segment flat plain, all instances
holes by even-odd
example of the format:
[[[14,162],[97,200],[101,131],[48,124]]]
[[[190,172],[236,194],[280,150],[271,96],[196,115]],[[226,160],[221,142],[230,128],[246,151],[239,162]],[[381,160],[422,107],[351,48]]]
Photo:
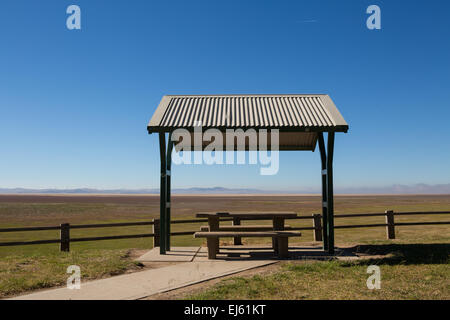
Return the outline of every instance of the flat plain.
[[[96,279],[126,272],[137,271],[144,267],[132,260],[135,253],[152,247],[152,238],[111,240],[71,243],[71,253],[60,253],[58,244],[0,247],[0,297],[36,289],[62,285],[67,277],[64,269],[71,264],[82,265],[84,279]],[[159,217],[159,195],[0,195],[0,228],[42,226],[56,226],[61,223],[82,224],[145,221]],[[386,240],[385,227],[348,229],[336,229],[336,246],[370,245],[375,246],[388,246],[397,245],[396,251],[413,246],[427,245],[426,251],[437,249],[436,254],[441,258],[424,263],[417,260],[414,264],[407,264],[411,275],[424,272],[423,267],[430,268],[435,264],[437,269],[428,270],[446,279],[444,285],[433,291],[432,284],[420,298],[448,298],[448,254],[450,239],[450,225],[396,226],[396,240]],[[172,195],[172,220],[194,218],[195,213],[201,211],[294,211],[303,216],[321,212],[321,197],[314,195]],[[402,211],[450,211],[450,195],[336,195],[335,200],[335,213],[373,213],[387,210]],[[138,226],[71,230],[71,237],[100,236],[146,233],[151,232],[151,226]],[[44,231],[0,233],[0,242],[54,239],[59,238],[59,231]],[[397,216],[395,222],[420,221],[450,221],[449,215],[429,215]],[[335,225],[384,223],[384,217],[336,218]],[[204,240],[186,236],[173,237],[173,246],[201,245]],[[309,268],[289,266],[280,271],[291,275],[312,273],[320,279],[320,274]],[[191,297],[198,298],[233,298],[225,293],[223,285],[218,290]],[[172,231],[198,230],[200,223],[173,225]],[[302,231],[302,237],[293,243],[313,243],[312,231]],[[311,227],[313,221],[309,220],[289,221],[290,225]],[[244,239],[244,243],[267,243],[264,239]],[[254,298],[286,298],[283,296],[266,294]],[[252,298],[252,294],[234,290],[242,298]],[[323,297],[318,293],[306,298],[318,298]],[[286,294],[302,298],[301,293],[297,296],[286,290]],[[350,293],[340,298],[353,298]],[[266,292],[260,288],[255,287],[256,292]],[[404,297],[393,293],[389,297]],[[325,286],[320,292],[329,292]],[[442,253],[447,258],[442,261]],[[437,292],[433,297],[432,292]]]

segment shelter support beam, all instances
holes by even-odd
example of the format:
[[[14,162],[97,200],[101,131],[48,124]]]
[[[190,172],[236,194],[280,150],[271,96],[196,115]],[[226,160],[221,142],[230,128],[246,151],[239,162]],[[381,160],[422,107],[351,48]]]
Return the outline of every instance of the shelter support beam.
[[[327,228],[328,244],[328,254],[334,254],[334,202],[333,179],[333,160],[334,148],[335,132],[329,132],[327,142],[327,162],[326,175],[327,181],[326,185],[327,189],[327,208],[328,224]]]
[[[167,190],[166,181],[167,183],[166,175],[167,167],[166,154],[166,150],[165,133],[159,133],[160,157],[160,162],[161,166],[160,175],[161,180],[160,181],[160,254],[166,254],[167,229],[166,224],[167,220],[166,219],[166,200]]]
[[[334,254],[334,201],[333,178],[333,158],[334,150],[335,132],[329,132],[326,147],[325,144],[323,133],[319,133],[318,137],[318,141],[321,159],[322,189],[322,208],[323,230],[323,245],[324,251],[326,251],[330,254]]]
[[[321,170],[322,192],[322,219],[323,247],[324,251],[328,251],[328,230],[327,225],[328,227],[327,204],[327,174],[326,176],[327,168],[327,159],[324,140],[323,133],[319,133],[318,137],[318,141],[321,160]]]
[[[171,224],[171,170],[172,154],[173,146],[172,135],[170,132],[168,136],[167,150],[166,169],[167,167],[166,174],[166,230],[166,250],[170,252],[171,244],[171,240],[170,236],[171,230],[170,226]]]

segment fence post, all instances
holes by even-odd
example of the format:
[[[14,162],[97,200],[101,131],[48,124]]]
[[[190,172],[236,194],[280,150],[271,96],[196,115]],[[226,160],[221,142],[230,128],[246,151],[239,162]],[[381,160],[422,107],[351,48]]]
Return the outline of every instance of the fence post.
[[[152,225],[153,231],[153,235],[154,233],[153,240],[153,248],[161,246],[160,245],[160,219],[153,219],[153,227]]]
[[[392,210],[387,210],[385,211],[386,215],[385,220],[387,225],[386,227],[386,231],[387,239],[395,239],[395,230],[394,215],[394,211]]]
[[[233,217],[232,225],[234,226],[237,225],[241,225],[241,221],[240,218],[236,217]],[[234,245],[242,245],[242,241],[241,237],[234,237]]]
[[[319,214],[313,214],[313,219],[314,237],[314,241],[322,241],[322,230],[321,219],[321,215]]]
[[[71,251],[70,250],[70,224],[68,223],[62,223],[64,224],[60,224],[60,251],[67,252]]]

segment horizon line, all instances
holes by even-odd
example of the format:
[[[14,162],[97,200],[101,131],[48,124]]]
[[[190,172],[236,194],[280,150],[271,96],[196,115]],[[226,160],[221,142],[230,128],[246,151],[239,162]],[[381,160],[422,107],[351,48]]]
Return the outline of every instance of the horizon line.
[[[0,196],[156,196],[160,196],[160,193],[52,193],[0,193]],[[322,196],[322,193],[283,193],[278,193],[175,193],[171,196]],[[334,196],[434,196],[450,196],[450,193],[334,193]]]

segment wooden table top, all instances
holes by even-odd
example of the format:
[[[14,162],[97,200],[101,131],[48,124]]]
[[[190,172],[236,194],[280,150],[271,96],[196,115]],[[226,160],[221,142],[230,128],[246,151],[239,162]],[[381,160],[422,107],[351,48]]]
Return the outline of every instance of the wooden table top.
[[[196,214],[196,218],[215,217],[228,217],[251,218],[266,218],[270,219],[275,218],[289,218],[296,217],[298,213],[292,212],[201,212]]]

